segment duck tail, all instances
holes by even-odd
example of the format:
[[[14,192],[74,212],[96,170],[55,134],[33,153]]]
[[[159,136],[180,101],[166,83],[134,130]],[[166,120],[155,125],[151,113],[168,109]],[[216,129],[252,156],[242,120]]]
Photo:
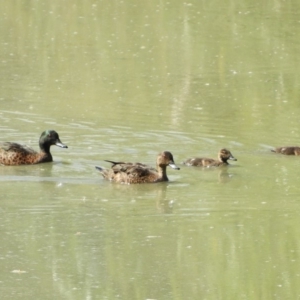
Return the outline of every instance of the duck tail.
[[[103,160],[112,164],[112,167],[114,167],[114,166],[119,164],[123,164],[125,162],[117,162],[109,160]]]
[[[105,171],[104,170],[103,168],[99,166],[95,166],[95,168],[101,172]]]

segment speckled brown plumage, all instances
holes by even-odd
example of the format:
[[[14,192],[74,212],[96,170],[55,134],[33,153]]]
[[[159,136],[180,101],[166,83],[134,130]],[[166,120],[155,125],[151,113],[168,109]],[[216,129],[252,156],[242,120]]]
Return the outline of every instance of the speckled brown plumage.
[[[164,151],[157,156],[156,169],[140,163],[129,163],[109,161],[107,160],[105,161],[112,163],[112,167],[109,169],[104,169],[100,167],[95,166],[101,173],[104,178],[115,182],[127,184],[152,183],[160,182],[165,181],[169,181],[166,172],[167,165],[177,170],[181,169],[175,165],[173,157],[171,153],[167,151]]]
[[[224,166],[228,165],[228,160],[232,160],[236,161],[238,160],[234,157],[233,156],[229,150],[223,148],[219,151],[217,160],[209,158],[192,158],[188,159],[185,161],[183,163],[188,166],[207,167],[213,167]]]
[[[42,163],[46,162],[50,162],[53,160],[51,155],[50,150],[51,145],[56,145],[63,148],[67,148],[67,146],[62,143],[59,138],[58,134],[53,130],[45,130],[41,135],[39,142],[40,152],[37,152],[31,148],[25,145],[17,144],[19,143],[6,142],[0,143],[0,165],[11,165],[9,166],[18,165],[24,165]]]
[[[278,147],[274,149],[270,150],[273,152],[274,152],[286,155],[292,155],[299,156],[300,154],[300,147],[294,146],[290,146],[286,147]]]

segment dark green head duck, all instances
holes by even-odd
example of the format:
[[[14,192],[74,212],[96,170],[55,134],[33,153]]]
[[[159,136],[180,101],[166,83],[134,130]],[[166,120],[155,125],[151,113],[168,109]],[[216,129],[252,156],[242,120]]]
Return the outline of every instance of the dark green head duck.
[[[53,160],[50,151],[50,146],[55,145],[64,148],[69,148],[59,140],[59,136],[57,132],[53,130],[45,130],[41,135],[39,140],[40,152],[37,152],[31,148],[27,146],[16,143],[8,142],[0,143],[0,164],[5,165],[24,165],[41,163],[50,162]]]
[[[179,170],[180,168],[176,166],[174,162],[173,155],[168,151],[164,151],[157,156],[156,165],[156,169],[140,163],[129,163],[109,161],[107,160],[105,161],[112,163],[112,167],[109,169],[104,169],[100,167],[96,167],[101,173],[104,178],[115,182],[127,184],[152,183],[156,183],[158,182],[169,181],[166,172],[167,165],[174,169]]]

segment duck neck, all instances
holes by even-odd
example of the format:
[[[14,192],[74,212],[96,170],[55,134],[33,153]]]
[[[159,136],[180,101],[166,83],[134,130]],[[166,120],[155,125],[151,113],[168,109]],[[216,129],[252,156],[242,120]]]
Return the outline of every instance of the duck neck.
[[[41,152],[45,152],[44,153],[52,155],[50,153],[50,145],[47,143],[42,143],[40,142],[39,144]]]
[[[159,175],[159,178],[164,181],[168,181],[168,179],[166,171],[166,166],[163,166],[157,165],[157,171]]]
[[[223,163],[227,164],[227,158],[220,156],[219,157],[219,161]]]

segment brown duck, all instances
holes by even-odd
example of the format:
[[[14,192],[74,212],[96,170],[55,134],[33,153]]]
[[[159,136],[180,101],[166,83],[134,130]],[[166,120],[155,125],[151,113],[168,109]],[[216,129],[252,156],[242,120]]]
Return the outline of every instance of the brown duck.
[[[156,165],[156,169],[140,163],[131,163],[117,162],[106,160],[105,161],[112,163],[112,167],[109,169],[104,169],[101,167],[96,166],[96,169],[98,169],[104,178],[115,182],[127,184],[152,183],[156,183],[158,182],[169,181],[166,172],[167,165],[174,169],[179,170],[180,168],[176,166],[174,162],[173,156],[169,151],[164,151],[157,156]]]
[[[41,163],[50,162],[53,160],[50,151],[50,146],[55,145],[64,148],[69,148],[59,140],[59,136],[57,132],[53,130],[45,130],[41,135],[39,140],[40,152],[37,152],[26,145],[22,145],[17,143],[7,142],[0,143],[0,165],[24,165]]]
[[[188,159],[185,161],[183,163],[188,166],[207,167],[220,166],[224,166],[228,165],[228,162],[226,161],[231,160],[236,161],[238,160],[234,157],[233,156],[230,151],[224,148],[219,151],[217,160],[209,158],[192,158]]]
[[[274,152],[286,155],[294,155],[299,156],[300,154],[300,147],[294,146],[290,146],[286,147],[278,147],[274,149],[270,150],[273,152]]]

